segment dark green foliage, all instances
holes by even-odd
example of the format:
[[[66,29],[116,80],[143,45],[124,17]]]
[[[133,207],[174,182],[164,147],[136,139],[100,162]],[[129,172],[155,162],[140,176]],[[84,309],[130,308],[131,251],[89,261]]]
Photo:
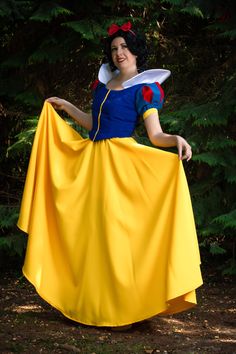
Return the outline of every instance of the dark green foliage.
[[[217,255],[226,253],[231,260],[230,265],[224,268],[224,273],[231,273],[236,272],[234,251],[235,247],[235,240],[236,224],[235,220],[236,196],[236,138],[235,111],[236,83],[236,76],[232,66],[223,64],[224,60],[231,60],[230,55],[229,58],[222,60],[222,66],[215,74],[214,78],[209,77],[210,82],[204,88],[205,92],[201,92],[201,88],[196,87],[197,95],[192,100],[189,104],[189,96],[184,97],[188,103],[182,103],[176,106],[175,109],[165,113],[162,117],[164,124],[169,131],[187,136],[193,147],[193,161],[187,169],[191,183],[191,193],[196,219],[198,233],[202,246],[208,247],[212,254]],[[189,85],[194,84],[189,72]],[[214,53],[217,60],[219,60],[217,54],[216,50]],[[220,41],[218,44],[224,49]],[[234,54],[232,49],[229,54]]]
[[[38,117],[33,117],[30,119],[25,119],[24,121],[26,128],[14,137],[16,137],[16,142],[12,143],[7,150],[7,156],[14,154],[16,155],[27,154],[30,152],[32,145],[33,140],[37,125],[38,121]]]
[[[1,233],[0,242],[0,251],[1,259],[0,266],[4,259],[5,261],[4,253],[8,254],[12,257],[22,257],[26,244],[26,237],[17,229],[16,224],[18,217],[18,213],[19,206],[13,207],[0,206],[0,229]]]
[[[30,151],[39,113],[45,98],[55,94],[69,100],[85,110],[89,109],[91,101],[90,83],[96,78],[97,68],[103,57],[101,46],[108,26],[113,22],[120,24],[130,19],[138,28],[145,29],[150,49],[149,67],[165,67],[172,71],[172,77],[164,85],[166,96],[166,104],[161,116],[161,123],[166,131],[185,136],[192,145],[194,156],[192,161],[185,165],[189,180],[200,244],[216,257],[224,257],[227,261],[222,270],[231,274],[235,272],[235,261],[236,159],[235,89],[236,85],[234,43],[236,32],[235,3],[229,0],[223,1],[183,0],[125,0],[121,1],[107,0],[96,2],[91,0],[75,1],[47,1],[31,0],[27,1],[5,0],[1,2],[0,17],[0,137],[1,141],[0,170],[1,193],[0,198],[0,226],[1,232],[0,249],[9,250],[11,254],[21,254],[25,246],[15,227]],[[151,145],[141,123],[136,132],[136,137],[139,142]],[[73,125],[86,137],[87,132]]]

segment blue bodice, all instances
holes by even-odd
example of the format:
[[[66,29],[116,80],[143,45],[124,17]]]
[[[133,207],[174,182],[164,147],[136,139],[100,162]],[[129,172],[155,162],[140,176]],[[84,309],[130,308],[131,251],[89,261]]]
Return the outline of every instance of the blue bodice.
[[[94,92],[94,97],[92,107],[93,126],[89,134],[90,139],[94,141],[118,137],[121,138],[132,136],[137,124],[140,115],[144,116],[145,112],[153,108],[158,109],[162,106],[163,100],[162,93],[159,84],[155,83],[150,85],[138,84],[129,87],[122,90],[110,90],[106,88],[105,84],[99,83]]]
[[[136,109],[136,102],[135,104],[136,93],[140,85],[136,85],[123,90],[108,90],[105,85],[99,84],[95,91],[92,109],[93,123],[93,127],[89,134],[90,139],[95,141],[115,137],[130,137],[133,133],[138,120],[138,113]]]

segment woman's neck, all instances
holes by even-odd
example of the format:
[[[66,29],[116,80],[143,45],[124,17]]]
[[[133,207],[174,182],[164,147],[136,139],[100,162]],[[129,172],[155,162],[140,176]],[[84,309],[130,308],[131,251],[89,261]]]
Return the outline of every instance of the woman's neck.
[[[126,81],[130,79],[138,74],[137,68],[127,71],[128,70],[123,71],[120,71],[120,72],[117,77],[117,78],[121,83]]]
[[[123,88],[122,84],[126,81],[130,79],[138,74],[137,68],[135,68],[135,69],[127,71],[127,70],[120,71],[118,75],[107,83],[106,87],[109,89],[116,90],[122,90]]]

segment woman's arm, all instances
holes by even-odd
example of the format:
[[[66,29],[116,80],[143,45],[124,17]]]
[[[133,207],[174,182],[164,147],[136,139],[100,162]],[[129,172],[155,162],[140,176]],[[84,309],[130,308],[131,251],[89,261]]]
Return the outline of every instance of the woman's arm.
[[[144,120],[146,129],[148,134],[148,136],[153,145],[161,147],[171,147],[176,146],[178,150],[178,155],[180,160],[187,159],[188,162],[191,159],[192,155],[191,147],[185,139],[180,136],[167,134],[163,132],[160,123],[158,113],[152,113]]]
[[[78,124],[88,130],[92,130],[92,115],[88,113],[85,113],[69,102],[63,99],[56,97],[51,97],[46,100],[47,102],[51,103],[54,108],[58,110],[63,110]]]

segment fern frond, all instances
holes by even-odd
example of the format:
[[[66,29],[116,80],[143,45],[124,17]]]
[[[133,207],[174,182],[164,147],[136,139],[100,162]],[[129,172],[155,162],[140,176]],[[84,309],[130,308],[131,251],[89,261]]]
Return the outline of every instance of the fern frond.
[[[235,140],[224,135],[218,134],[220,135],[212,137],[210,141],[207,142],[206,146],[206,150],[211,150],[211,151],[215,150],[219,150],[224,149],[230,147],[235,147],[236,145],[236,140]]]
[[[216,126],[225,126],[227,123],[227,116],[225,112],[225,114],[219,109],[219,105],[215,102],[209,102],[207,103],[199,106],[192,110],[191,113],[192,115],[195,119],[193,123],[194,126],[201,126],[205,127]]]
[[[215,224],[209,224],[205,225],[205,223],[203,226],[198,228],[198,231],[199,237],[200,235],[203,240],[204,245],[205,247],[207,243],[209,243],[210,236],[214,235],[215,236],[219,234],[220,230],[219,231],[219,226]]]
[[[0,17],[9,17],[11,14],[12,10],[9,6],[8,1],[5,1],[3,0],[3,3],[1,4],[0,11]]]
[[[144,7],[146,5],[146,1],[142,0],[127,0],[125,1],[128,6],[137,7]]]
[[[195,6],[188,4],[190,5],[188,5],[182,9],[181,8],[180,12],[189,14],[189,15],[198,17],[203,18],[204,16],[202,12],[199,7]]]
[[[15,100],[23,103],[26,105],[34,107],[41,107],[42,103],[42,101],[39,97],[37,93],[32,89],[32,90],[29,89],[20,93],[16,94],[15,99]]]
[[[232,40],[234,40],[236,37],[236,29],[231,29],[233,30],[229,30],[222,33],[217,36],[222,37],[228,38]]]
[[[35,13],[30,17],[30,20],[44,22],[50,22],[52,19],[57,17],[61,15],[68,16],[73,14],[73,12],[55,3],[51,2],[43,2],[39,7]]]
[[[14,207],[9,207],[4,205],[0,205],[0,229],[7,229],[12,227],[15,226],[16,223],[19,215],[18,208]]]
[[[215,218],[214,219],[213,221],[222,225],[224,229],[228,228],[232,228],[232,229],[236,230],[236,209],[235,209],[230,212],[226,214],[221,215]]]
[[[36,127],[38,123],[38,118],[39,120],[38,116],[32,116],[34,117],[29,117],[29,118],[24,120],[24,122],[26,125],[27,126],[34,127],[34,128]]]
[[[216,102],[208,102],[200,105],[198,104],[189,104],[182,106],[182,108],[172,113],[166,113],[161,116],[164,120],[172,125],[178,125],[180,119],[184,119],[188,120],[192,118],[193,119],[192,124],[195,126],[211,127],[212,126],[225,126],[227,123],[227,114],[222,114]]]
[[[204,192],[200,195],[194,195],[192,200],[193,204],[194,213],[196,217],[196,223],[200,232],[205,231],[205,229],[210,227],[212,221],[219,213],[218,209],[220,204],[222,207],[222,202],[224,195],[223,191],[219,187],[218,185],[214,186],[215,185],[210,184],[209,188]],[[219,233],[220,231],[218,225],[218,230],[215,232]]]
[[[60,49],[60,45],[56,44],[56,42],[54,39],[54,44],[51,42],[47,41],[47,43],[45,43],[46,41],[43,43],[29,56],[28,61],[29,65],[34,64],[46,62],[50,63],[54,63],[56,62],[64,59],[64,55]]]
[[[71,21],[63,23],[61,25],[72,29],[74,31],[78,33],[80,33],[81,37],[87,40],[94,40],[95,38],[96,37],[102,34],[104,35],[105,33],[105,29],[101,27],[100,27],[98,23],[96,23],[96,27],[93,26],[95,25],[94,21],[82,20],[78,21]]]
[[[226,275],[235,276],[236,274],[236,262],[234,257],[233,257],[231,258],[230,258],[222,268],[223,269],[222,274],[222,275]]]
[[[197,181],[193,184],[190,187],[192,197],[197,198],[199,198],[200,202],[202,201],[202,196],[207,196],[205,195],[221,182],[222,179],[212,179],[212,177],[211,175],[207,177],[202,181]]]
[[[228,183],[236,183],[236,168],[231,166],[226,166],[224,170],[225,176],[225,178]]]
[[[204,153],[197,154],[193,156],[193,161],[196,161],[205,163],[212,167],[215,166],[227,166],[227,162],[225,161],[225,157],[213,152],[202,152]]]
[[[68,33],[62,33],[56,37],[48,35],[38,46],[31,54],[28,59],[28,64],[36,64],[46,62],[51,64],[57,62],[64,60],[73,49],[74,51],[75,44],[76,42],[78,46],[78,38],[75,37],[75,35],[71,35],[68,39]]]
[[[13,154],[21,153],[25,150],[27,150],[31,149],[35,133],[37,128],[38,122],[38,117],[34,116],[24,120],[24,124],[25,124],[27,128],[19,133],[14,137],[18,140],[17,141],[9,146],[7,150],[7,157],[9,157],[9,154],[15,153]]]
[[[0,17],[4,18],[14,18],[14,20],[19,19],[23,19],[23,17],[20,12],[18,6],[19,8],[19,3],[18,5],[16,1],[3,0],[1,0],[0,13]]]
[[[7,236],[0,237],[0,249],[2,250],[6,250],[10,251],[10,254],[15,255],[22,256],[24,251],[26,247],[26,237],[21,233],[17,230],[16,229],[15,233],[11,234]]]
[[[231,22],[227,23],[222,23],[218,22],[207,26],[207,30],[208,29],[215,31],[222,32],[218,34],[218,37],[228,38],[232,40],[236,38],[236,33],[235,24]]]
[[[34,129],[29,129],[20,133],[21,134],[16,135],[16,139],[17,138],[19,139],[7,149],[7,157],[9,157],[9,154],[13,152],[15,153],[19,153],[23,151],[23,150],[30,149],[32,146],[33,139],[35,134],[36,128],[32,128]]]
[[[215,241],[214,243],[211,243],[210,246],[210,253],[214,255],[225,254],[226,252],[227,251],[223,248],[219,246],[219,243],[218,245]]]
[[[161,0],[161,3],[169,3],[171,5],[176,6],[180,6],[184,5],[184,2],[186,1],[182,0]]]

